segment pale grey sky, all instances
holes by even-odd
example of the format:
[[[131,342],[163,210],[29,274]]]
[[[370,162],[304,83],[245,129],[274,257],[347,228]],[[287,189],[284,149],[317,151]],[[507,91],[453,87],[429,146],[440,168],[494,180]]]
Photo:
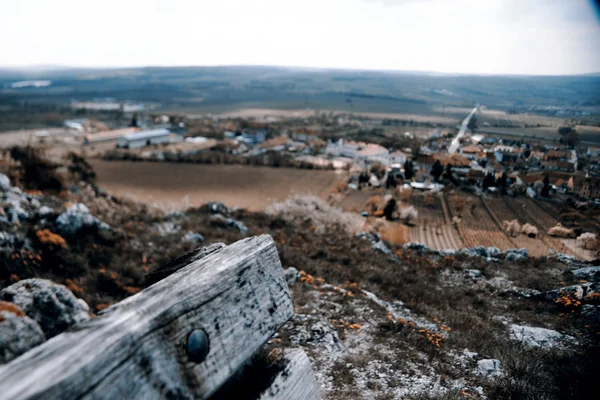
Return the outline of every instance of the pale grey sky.
[[[92,67],[199,65],[269,65],[338,68],[406,70],[494,74],[568,74],[600,72],[600,20],[591,0],[219,0],[215,1],[197,0],[0,0],[0,66],[56,65]]]

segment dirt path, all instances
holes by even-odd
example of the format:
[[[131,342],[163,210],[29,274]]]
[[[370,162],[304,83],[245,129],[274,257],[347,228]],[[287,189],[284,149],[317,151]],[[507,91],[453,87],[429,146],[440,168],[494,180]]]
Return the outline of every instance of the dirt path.
[[[272,202],[283,200],[293,194],[312,194],[325,197],[334,185],[344,179],[344,175],[331,171],[322,171],[282,168],[259,167],[235,165],[209,165],[157,162],[137,162],[92,160],[91,162],[98,175],[98,185],[109,193],[139,201],[154,203],[174,209],[179,209],[189,206],[198,206],[210,201],[221,201],[231,207],[241,207],[255,211],[261,211]]]

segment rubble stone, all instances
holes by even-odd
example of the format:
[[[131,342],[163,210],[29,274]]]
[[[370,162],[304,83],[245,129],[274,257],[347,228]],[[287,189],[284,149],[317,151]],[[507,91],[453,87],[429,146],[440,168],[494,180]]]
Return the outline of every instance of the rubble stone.
[[[0,311],[0,364],[7,363],[21,355],[36,346],[42,343],[46,340],[44,333],[37,323],[32,319],[25,315],[6,310]]]
[[[496,359],[482,359],[477,362],[477,373],[482,376],[487,377],[494,377],[501,376],[503,372],[502,371],[502,366],[500,361]]]
[[[0,300],[11,302],[21,308],[27,315],[38,323],[48,339],[55,336],[76,324],[89,320],[88,308],[83,306],[82,300],[76,298],[65,286],[54,283],[48,280],[34,278],[20,281],[0,291]]]
[[[537,327],[524,326],[512,324],[510,327],[510,336],[514,339],[528,346],[535,347],[543,347],[550,348],[558,345],[565,340],[572,339],[570,336],[564,335],[556,331],[548,329]]]
[[[66,211],[59,215],[55,222],[58,232],[64,236],[73,236],[83,229],[95,228],[99,230],[111,231],[112,229],[107,223],[102,222],[92,215],[86,205],[78,203],[69,207]]]

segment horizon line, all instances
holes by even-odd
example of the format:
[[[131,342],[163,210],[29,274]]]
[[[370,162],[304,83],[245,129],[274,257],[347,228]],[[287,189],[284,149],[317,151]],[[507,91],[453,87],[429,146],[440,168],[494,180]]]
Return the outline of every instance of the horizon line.
[[[600,75],[600,71],[569,74],[539,74],[517,73],[497,73],[475,72],[445,72],[433,70],[406,70],[361,68],[343,67],[324,67],[302,66],[276,65],[250,64],[184,65],[147,65],[125,66],[78,66],[47,64],[35,64],[33,65],[0,65],[0,69],[5,71],[9,70],[17,72],[45,72],[58,71],[81,70],[110,70],[164,68],[204,68],[208,69],[227,68],[270,68],[306,70],[335,71],[362,72],[397,73],[420,74],[454,75],[467,76],[487,76],[510,77],[572,77],[581,76]]]

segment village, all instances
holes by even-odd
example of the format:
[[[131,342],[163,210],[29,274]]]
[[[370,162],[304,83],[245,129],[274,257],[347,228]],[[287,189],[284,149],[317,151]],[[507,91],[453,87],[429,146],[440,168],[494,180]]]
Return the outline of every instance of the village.
[[[485,120],[485,107],[476,105],[461,123],[367,117],[353,114],[308,112],[302,115],[246,117],[208,115],[193,119],[175,115],[157,115],[133,112],[128,124],[110,129],[111,124],[92,119],[67,120],[61,133],[35,132],[35,140],[55,151],[76,150],[89,157],[112,161],[144,161],[157,163],[230,164],[337,171],[335,182],[324,196],[330,204],[377,222],[382,238],[392,243],[420,242],[435,249],[490,246],[501,249],[524,248],[534,257],[563,252],[588,260],[597,257],[600,207],[600,148],[578,142],[577,130],[572,127],[557,127],[561,138],[525,139],[482,133],[490,125]]]

